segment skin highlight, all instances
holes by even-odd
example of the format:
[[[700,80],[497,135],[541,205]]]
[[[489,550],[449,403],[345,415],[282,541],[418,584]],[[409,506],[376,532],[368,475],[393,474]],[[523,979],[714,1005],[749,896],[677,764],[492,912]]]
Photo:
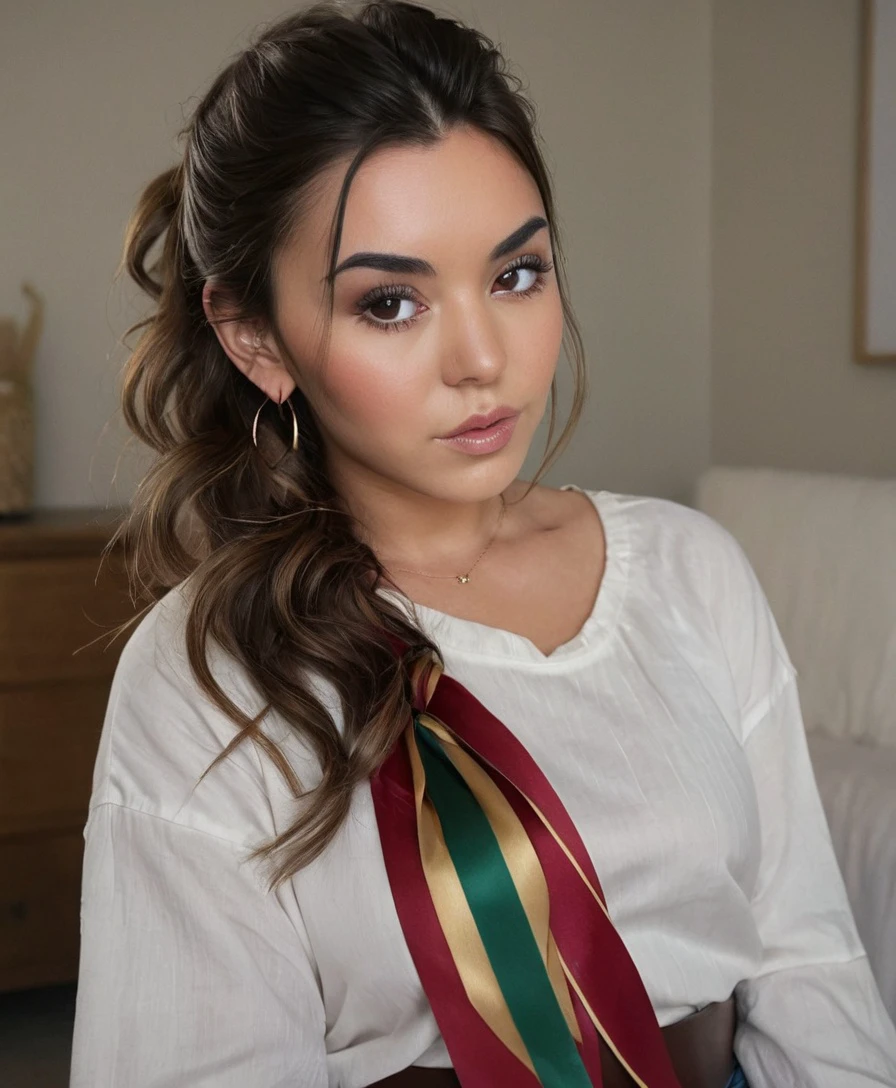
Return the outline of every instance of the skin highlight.
[[[509,504],[520,487],[517,477],[545,409],[560,352],[563,317],[548,227],[538,189],[527,171],[501,142],[477,130],[460,126],[429,146],[380,148],[366,159],[351,183],[337,261],[333,316],[325,354],[321,354],[326,291],[327,235],[345,168],[341,166],[316,181],[314,199],[275,261],[276,336],[262,330],[256,351],[256,325],[227,320],[214,328],[231,361],[276,403],[299,388],[307,398],[324,437],[329,476],[357,520],[360,534],[385,562],[448,574],[473,561],[495,532],[503,493]],[[507,404],[521,412],[511,441],[501,450],[485,456],[470,456],[438,440],[470,415]],[[519,535],[525,524],[509,505],[493,548]],[[390,261],[370,262],[363,254],[391,254]],[[510,238],[507,252],[494,256],[499,245]],[[211,301],[204,292],[205,311],[212,319]]]
[[[121,406],[128,428],[155,456],[118,531],[135,597],[155,602],[177,586],[190,604],[185,629],[188,664],[202,691],[234,724],[234,735],[203,773],[208,774],[246,741],[258,746],[298,801],[294,821],[251,855],[271,863],[271,889],[323,854],[349,814],[355,789],[380,768],[403,732],[411,706],[410,669],[441,648],[407,601],[527,636],[544,654],[566,639],[595,559],[595,508],[580,495],[539,485],[569,445],[589,391],[587,355],[571,301],[552,179],[540,147],[535,108],[499,46],[479,31],[414,3],[368,0],[352,15],[334,0],[321,0],[266,26],[219,71],[182,130],[183,156],[144,186],[128,222],[121,266],[155,305],[126,335],[139,334],[123,375]],[[498,404],[520,408],[523,422],[507,447],[479,457],[438,440],[464,419]],[[234,701],[215,675],[213,650],[244,667],[264,704],[259,714]],[[320,771],[319,781],[301,782],[266,724],[277,714]],[[544,450],[530,480],[515,479],[541,415],[545,416]],[[573,384],[569,413],[559,421],[555,369],[561,343]],[[508,511],[469,584],[456,581],[493,538],[502,497]],[[355,284],[346,308],[334,310],[336,280]],[[314,679],[319,676],[339,699],[339,721]],[[299,427],[295,450],[289,410],[271,406],[289,396]],[[388,254],[387,267],[371,268],[358,254]],[[495,249],[523,227],[516,254]],[[357,204],[362,169],[371,183],[369,199]],[[546,277],[544,291],[527,293],[538,274]],[[441,575],[398,574],[401,565]],[[398,657],[386,634],[407,648]]]

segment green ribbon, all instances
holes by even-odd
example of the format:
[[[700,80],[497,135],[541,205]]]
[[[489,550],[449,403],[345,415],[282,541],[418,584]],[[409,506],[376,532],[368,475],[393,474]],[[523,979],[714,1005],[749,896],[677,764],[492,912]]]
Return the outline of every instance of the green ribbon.
[[[492,826],[478,801],[431,731],[421,724],[415,714],[414,732],[426,779],[426,790],[438,816],[445,842],[507,1007],[532,1061],[535,1072],[544,1088],[593,1088],[555,994],[535,938]]]

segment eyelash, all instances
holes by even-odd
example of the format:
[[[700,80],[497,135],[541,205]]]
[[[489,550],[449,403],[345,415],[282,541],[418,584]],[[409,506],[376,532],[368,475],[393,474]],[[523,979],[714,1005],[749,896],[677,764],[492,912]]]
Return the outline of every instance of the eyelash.
[[[391,284],[384,283],[376,286],[357,303],[357,312],[363,322],[379,330],[390,332],[402,331],[417,321],[417,317],[387,322],[367,316],[367,311],[377,303],[387,299],[399,298],[414,301],[416,296],[412,288],[405,285]],[[537,254],[526,254],[517,258],[500,274],[499,278],[519,269],[526,268],[536,271],[538,275],[532,286],[523,291],[508,291],[506,295],[518,298],[529,298],[542,290],[546,283],[545,277],[553,268],[553,262],[546,262]]]

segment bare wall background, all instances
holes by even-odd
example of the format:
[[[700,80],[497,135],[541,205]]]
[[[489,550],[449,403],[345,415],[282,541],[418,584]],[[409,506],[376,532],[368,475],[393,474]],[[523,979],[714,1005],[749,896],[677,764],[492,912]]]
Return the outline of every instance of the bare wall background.
[[[859,101],[859,0],[715,0],[713,7],[712,124],[712,458],[717,462],[896,477],[896,366],[854,364],[851,343],[854,299],[855,202]]]
[[[696,474],[711,461],[887,475],[896,475],[896,373],[892,366],[859,366],[851,361],[859,62],[859,0],[679,0],[567,0],[552,6],[531,0],[456,2],[440,8],[478,24],[503,44],[538,105],[567,239],[573,292],[591,362],[592,392],[587,414],[568,453],[549,478],[687,499]],[[258,23],[291,9],[281,3],[211,2],[78,0],[65,6],[37,0],[27,5],[6,5],[0,16],[0,147],[0,312],[25,314],[18,282],[29,277],[48,298],[47,326],[37,362],[37,505],[85,505],[128,499],[141,466],[135,451],[118,462],[126,438],[117,411],[117,382],[124,351],[116,341],[145,305],[126,281],[113,284],[125,220],[141,187],[176,156],[175,134],[195,97]],[[535,445],[527,467],[533,470],[542,448]]]

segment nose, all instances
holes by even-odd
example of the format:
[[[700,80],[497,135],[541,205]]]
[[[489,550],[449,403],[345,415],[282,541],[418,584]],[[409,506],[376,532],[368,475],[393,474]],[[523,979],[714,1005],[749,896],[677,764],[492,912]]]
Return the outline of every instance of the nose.
[[[444,324],[443,377],[447,384],[458,384],[471,381],[481,383],[493,382],[502,374],[507,364],[508,350],[505,338],[505,330],[497,313],[494,301],[471,299],[465,296],[443,311]]]

